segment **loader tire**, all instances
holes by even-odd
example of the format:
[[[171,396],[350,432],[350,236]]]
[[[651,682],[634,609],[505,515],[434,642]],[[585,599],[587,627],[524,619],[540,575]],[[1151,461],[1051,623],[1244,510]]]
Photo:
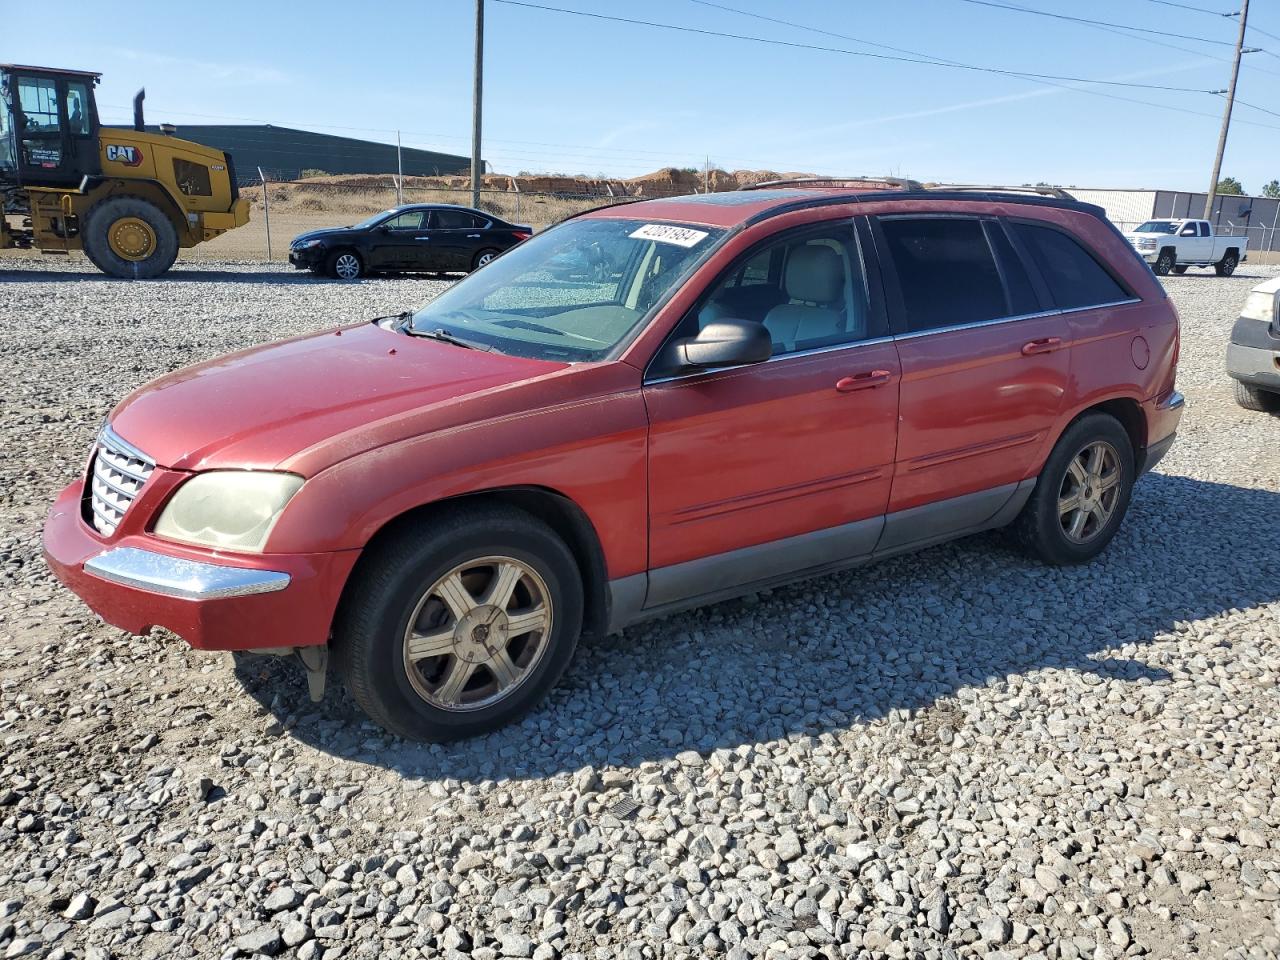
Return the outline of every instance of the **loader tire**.
[[[177,232],[166,214],[149,201],[133,197],[113,197],[101,201],[89,211],[82,234],[83,250],[91,261],[107,275],[127,279],[150,279],[165,273],[176,260],[178,245]]]

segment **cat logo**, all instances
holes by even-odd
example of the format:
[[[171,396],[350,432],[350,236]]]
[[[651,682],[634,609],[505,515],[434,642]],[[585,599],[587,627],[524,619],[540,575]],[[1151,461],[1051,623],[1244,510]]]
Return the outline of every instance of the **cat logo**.
[[[117,162],[127,166],[136,167],[142,163],[143,155],[139,147],[109,144],[106,148],[106,159],[113,162]]]

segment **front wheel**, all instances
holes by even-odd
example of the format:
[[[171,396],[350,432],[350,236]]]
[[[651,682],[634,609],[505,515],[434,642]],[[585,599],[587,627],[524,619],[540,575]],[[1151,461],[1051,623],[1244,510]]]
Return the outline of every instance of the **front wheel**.
[[[1134,480],[1134,454],[1131,440],[1119,422],[1107,414],[1093,413],[1080,418],[1067,429],[1048,458],[1032,494],[1012,528],[1015,537],[1031,553],[1047,563],[1058,565],[1085,563],[1095,557],[1110,543],[1128,508]]]
[[[339,250],[330,254],[326,262],[327,272],[335,278],[346,280],[354,280],[359,278],[364,272],[363,262],[357,253],[349,250]]]
[[[87,257],[103,272],[115,277],[130,279],[150,279],[165,273],[175,262],[179,246],[177,231],[168,216],[153,204],[137,197],[115,196],[102,201],[89,210],[82,235],[82,246]]]
[[[486,265],[499,255],[500,251],[492,249],[485,249],[477,253],[473,259],[472,267],[472,271],[476,270]]]
[[[1238,265],[1238,255],[1234,252],[1228,252],[1222,259],[1215,264],[1215,273],[1219,276],[1231,276]]]
[[[441,742],[491,731],[520,717],[542,700],[559,679],[573,655],[582,623],[583,584],[571,551],[550,529],[527,513],[510,507],[461,507],[407,527],[375,547],[358,572],[339,616],[333,641],[337,660],[353,698],[376,723],[405,738]]]
[[[1176,265],[1176,256],[1172,250],[1164,250],[1159,255],[1152,268],[1154,273],[1158,276],[1167,276]]]

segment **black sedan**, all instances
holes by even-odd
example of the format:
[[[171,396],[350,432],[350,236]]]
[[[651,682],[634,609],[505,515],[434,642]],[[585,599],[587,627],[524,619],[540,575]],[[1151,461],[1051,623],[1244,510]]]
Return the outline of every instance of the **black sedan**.
[[[310,231],[295,238],[290,245],[289,262],[296,267],[348,280],[379,271],[466,272],[479,268],[507,249],[528,238],[533,233],[531,226],[508,223],[484,212],[459,206],[414,204],[389,209],[351,226]]]

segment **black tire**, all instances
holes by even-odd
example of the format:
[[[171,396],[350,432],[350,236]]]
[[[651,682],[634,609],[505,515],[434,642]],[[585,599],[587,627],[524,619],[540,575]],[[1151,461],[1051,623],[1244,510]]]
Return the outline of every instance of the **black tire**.
[[[485,265],[500,254],[500,250],[490,248],[486,248],[477,252],[472,261],[471,270],[474,271]]]
[[[178,250],[178,237],[174,225],[165,213],[147,200],[134,197],[117,196],[102,200],[87,213],[81,235],[83,250],[92,263],[109,276],[127,279],[150,279],[165,273],[175,262]],[[124,218],[133,218],[145,222],[154,235],[155,243],[144,259],[132,260],[117,254],[111,247],[109,238],[111,227]]]
[[[326,259],[325,272],[332,277],[344,280],[355,280],[365,275],[365,268],[363,260],[356,251],[349,249],[338,249],[330,253]]]
[[[1105,549],[1122,522],[1131,498],[1135,470],[1133,446],[1128,434],[1116,419],[1104,413],[1090,413],[1081,417],[1068,427],[1049,456],[1031,496],[1011,528],[1014,538],[1026,550],[1044,562],[1056,565],[1079,564],[1091,560]],[[1118,471],[1117,489],[1110,515],[1084,538],[1074,539],[1068,535],[1059,506],[1059,499],[1068,482],[1068,472],[1073,462],[1092,446],[1099,443],[1110,448],[1114,454]]]
[[[1182,275],[1186,273],[1188,269],[1188,265],[1176,265],[1172,268],[1172,272],[1177,275]]]
[[[1216,275],[1225,277],[1233,274],[1239,262],[1237,254],[1233,251],[1228,251],[1221,260],[1214,265]]]
[[[1161,251],[1156,261],[1152,266],[1153,272],[1158,276],[1167,276],[1176,265],[1176,255],[1172,249],[1166,249]]]
[[[1234,382],[1236,402],[1243,408],[1252,411],[1276,414],[1280,412],[1280,393],[1270,391],[1236,380]]]
[[[354,700],[372,719],[394,733],[410,739],[442,742],[486,733],[515,720],[537,705],[559,680],[573,655],[582,625],[583,589],[580,573],[569,548],[544,524],[524,511],[504,506],[460,506],[407,526],[375,545],[357,568],[335,624],[333,650],[338,667]],[[470,710],[445,709],[430,702],[416,690],[405,662],[405,637],[410,623],[435,584],[460,565],[493,557],[510,558],[536,572],[546,590],[551,609],[551,630],[540,637],[545,647],[520,680],[496,702]]]

